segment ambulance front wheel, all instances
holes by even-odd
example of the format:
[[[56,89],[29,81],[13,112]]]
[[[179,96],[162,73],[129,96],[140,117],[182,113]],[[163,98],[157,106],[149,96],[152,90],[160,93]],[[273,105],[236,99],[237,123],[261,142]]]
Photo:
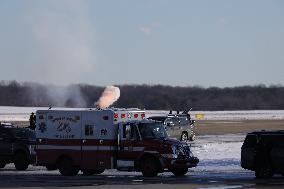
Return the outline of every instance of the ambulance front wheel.
[[[74,166],[71,159],[67,157],[64,157],[63,159],[62,157],[58,163],[58,168],[60,173],[64,176],[74,176],[78,174],[79,170],[79,168]]]
[[[177,168],[170,171],[176,176],[179,177],[179,176],[183,176],[188,172],[188,168]]]
[[[154,158],[150,157],[149,157],[145,159],[142,164],[142,172],[143,176],[148,177],[153,177],[157,176],[158,172],[158,166],[157,162]]]
[[[85,170],[82,170],[84,176],[90,176],[96,174],[101,174],[106,170],[104,169],[89,169]]]

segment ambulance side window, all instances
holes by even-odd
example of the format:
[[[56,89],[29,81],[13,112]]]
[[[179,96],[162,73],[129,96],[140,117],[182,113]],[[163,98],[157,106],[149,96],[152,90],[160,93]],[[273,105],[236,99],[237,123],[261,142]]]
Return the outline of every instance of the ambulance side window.
[[[129,125],[128,123],[127,125],[123,125],[123,138],[130,139],[137,139],[138,137],[138,133],[136,127],[132,124]]]
[[[94,125],[85,125],[85,136],[91,136],[95,133],[93,131],[94,129]]]
[[[126,124],[124,124],[123,127],[123,138],[125,138],[130,139],[131,135],[131,129],[130,125]]]

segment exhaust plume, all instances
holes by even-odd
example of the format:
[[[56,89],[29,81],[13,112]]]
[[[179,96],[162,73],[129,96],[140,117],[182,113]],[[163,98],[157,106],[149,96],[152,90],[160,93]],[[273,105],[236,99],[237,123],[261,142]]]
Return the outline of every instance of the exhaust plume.
[[[107,86],[103,92],[101,96],[97,102],[95,104],[96,107],[103,109],[108,107],[118,100],[120,96],[120,89],[118,87],[112,86]]]

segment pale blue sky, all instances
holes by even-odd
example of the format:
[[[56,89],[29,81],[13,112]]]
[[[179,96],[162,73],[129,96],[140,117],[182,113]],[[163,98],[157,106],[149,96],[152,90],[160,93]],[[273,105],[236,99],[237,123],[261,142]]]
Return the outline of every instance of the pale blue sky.
[[[12,80],[59,84],[84,83],[99,85],[122,84],[160,84],[186,86],[197,85],[206,87],[214,86],[218,87],[263,84],[284,84],[284,1],[278,0],[237,0],[233,1],[223,0],[195,0],[94,0],[84,1],[74,0],[0,0],[0,80]]]

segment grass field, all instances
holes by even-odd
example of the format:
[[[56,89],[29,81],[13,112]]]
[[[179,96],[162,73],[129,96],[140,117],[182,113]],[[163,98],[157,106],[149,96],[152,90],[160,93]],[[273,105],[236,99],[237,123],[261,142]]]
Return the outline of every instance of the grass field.
[[[284,120],[205,120],[200,120],[195,122],[195,130],[197,134],[197,135],[218,134],[228,134],[245,133],[254,131],[259,130],[284,130]]]

